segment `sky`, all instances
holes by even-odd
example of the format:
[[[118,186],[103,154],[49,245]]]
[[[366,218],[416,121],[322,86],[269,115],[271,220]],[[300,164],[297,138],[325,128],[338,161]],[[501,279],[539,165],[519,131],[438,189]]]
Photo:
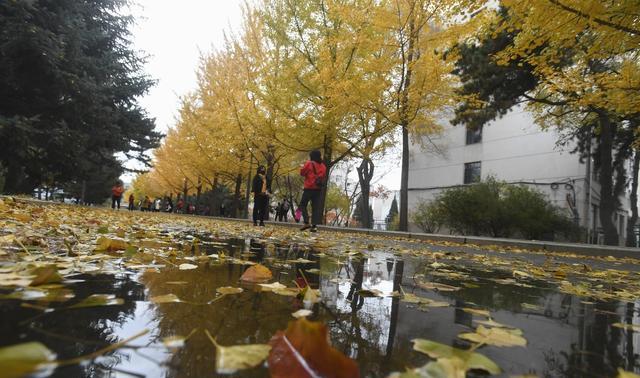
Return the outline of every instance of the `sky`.
[[[156,129],[164,133],[170,127],[174,126],[179,107],[180,98],[196,87],[196,71],[200,55],[222,47],[224,43],[224,34],[238,30],[241,25],[243,0],[182,0],[178,2],[162,0],[137,0],[138,5],[132,6],[131,11],[138,21],[132,30],[134,47],[149,56],[145,68],[147,73],[158,82],[140,102],[150,115],[156,119]],[[383,161],[377,161],[377,172],[373,181],[383,185],[392,190],[398,190],[400,185],[399,155],[391,152]],[[132,176],[125,176],[125,181],[131,181]],[[352,178],[357,181],[357,175]]]

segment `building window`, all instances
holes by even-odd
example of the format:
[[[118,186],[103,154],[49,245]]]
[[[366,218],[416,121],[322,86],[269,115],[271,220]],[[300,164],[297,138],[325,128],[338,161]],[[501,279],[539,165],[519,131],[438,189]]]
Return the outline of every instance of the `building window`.
[[[475,128],[476,129],[467,127],[466,130],[466,143],[467,145],[479,143],[482,141],[482,126]]]
[[[469,184],[479,182],[481,178],[481,162],[475,162],[465,163],[464,170],[464,184]]]

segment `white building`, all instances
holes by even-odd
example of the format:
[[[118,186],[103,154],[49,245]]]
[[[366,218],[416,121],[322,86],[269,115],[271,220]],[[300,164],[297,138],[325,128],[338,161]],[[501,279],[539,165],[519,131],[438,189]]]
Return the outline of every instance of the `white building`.
[[[437,148],[412,144],[410,150],[409,184],[408,202],[410,211],[418,202],[431,200],[443,189],[471,183],[492,176],[499,180],[516,184],[520,183],[532,186],[546,194],[551,203],[566,210],[569,217],[577,219],[580,225],[590,232],[594,242],[602,240],[598,211],[599,205],[599,185],[594,176],[593,164],[580,162],[579,155],[571,153],[575,145],[558,146],[559,135],[552,129],[543,132],[535,123],[530,113],[520,109],[515,109],[503,117],[492,122],[479,131],[468,130],[463,126],[446,125],[443,132],[435,142]],[[616,222],[622,246],[626,233],[626,225],[629,215],[629,193],[625,192],[625,197],[620,199],[621,207],[618,212]],[[590,194],[586,189],[587,185],[591,187]],[[589,170],[593,179],[588,180]]]

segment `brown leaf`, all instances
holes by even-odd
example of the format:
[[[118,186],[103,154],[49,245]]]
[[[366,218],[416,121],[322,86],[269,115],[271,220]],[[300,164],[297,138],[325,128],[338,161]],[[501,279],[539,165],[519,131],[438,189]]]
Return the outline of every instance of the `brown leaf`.
[[[302,378],[319,376],[327,378],[335,378],[360,377],[359,370],[357,363],[329,345],[327,326],[321,323],[309,321],[303,318],[290,322],[286,331],[278,331],[269,342],[272,348],[268,358],[269,370],[272,378],[297,377]]]
[[[240,280],[250,282],[261,282],[269,280],[272,278],[272,273],[266,266],[259,264],[251,266],[244,272],[240,278]]]

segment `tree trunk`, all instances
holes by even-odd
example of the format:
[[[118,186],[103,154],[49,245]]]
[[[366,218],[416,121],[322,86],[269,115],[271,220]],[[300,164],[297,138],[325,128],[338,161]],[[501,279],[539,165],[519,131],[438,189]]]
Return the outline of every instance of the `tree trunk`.
[[[195,205],[196,213],[198,213],[200,209],[200,200],[202,189],[202,183],[200,175],[198,178],[196,190],[196,203]]]
[[[332,155],[332,150],[331,143],[327,142],[325,137],[324,158],[326,169],[325,185],[322,187],[321,192],[320,204],[321,214],[323,215],[321,220],[321,224],[325,224],[326,222],[325,206],[328,189],[330,173],[332,167],[331,163]]]
[[[632,213],[631,217],[628,220],[626,234],[627,234],[626,241],[626,246],[631,247],[636,247],[635,226],[638,219],[638,209],[637,202],[638,198],[637,194],[638,186],[639,171],[640,167],[640,151],[635,150],[634,155],[632,177],[632,184],[630,198],[630,206]]]
[[[600,175],[599,179],[601,187],[600,198],[600,220],[604,233],[604,245],[618,245],[619,241],[619,237],[613,217],[615,215],[617,200],[613,189],[613,166],[612,162],[613,144],[613,131],[610,118],[605,111],[599,111],[598,114],[600,126],[600,168],[599,166]]]
[[[413,14],[409,21],[409,42],[406,61],[405,60],[406,71],[403,83],[401,105],[402,149],[401,180],[400,197],[399,220],[399,230],[404,232],[408,231],[408,181],[409,159],[409,132],[408,128],[409,124],[409,90],[411,85],[412,71],[412,65],[414,57],[414,51],[417,36],[415,34],[415,22]]]
[[[373,177],[374,169],[374,163],[368,158],[363,158],[359,167],[357,168],[358,176],[361,188],[361,200],[360,202],[362,218],[362,227],[370,230],[373,226],[371,220],[369,201],[370,191],[370,184]]]
[[[185,206],[187,206],[188,189],[187,182],[187,178],[184,178],[183,183],[183,199],[185,203]]]
[[[241,200],[241,192],[242,178],[242,174],[238,173],[235,181],[234,202],[234,203],[231,215],[234,219],[238,217],[238,212],[240,208]]]
[[[401,176],[400,202],[399,211],[399,231],[408,231],[408,191],[409,157],[409,151],[408,130],[406,126],[403,126],[402,131],[402,153]]]
[[[251,156],[248,174],[247,176],[247,180],[245,194],[244,215],[244,219],[249,219],[249,206],[251,190],[251,184],[253,157]]]

